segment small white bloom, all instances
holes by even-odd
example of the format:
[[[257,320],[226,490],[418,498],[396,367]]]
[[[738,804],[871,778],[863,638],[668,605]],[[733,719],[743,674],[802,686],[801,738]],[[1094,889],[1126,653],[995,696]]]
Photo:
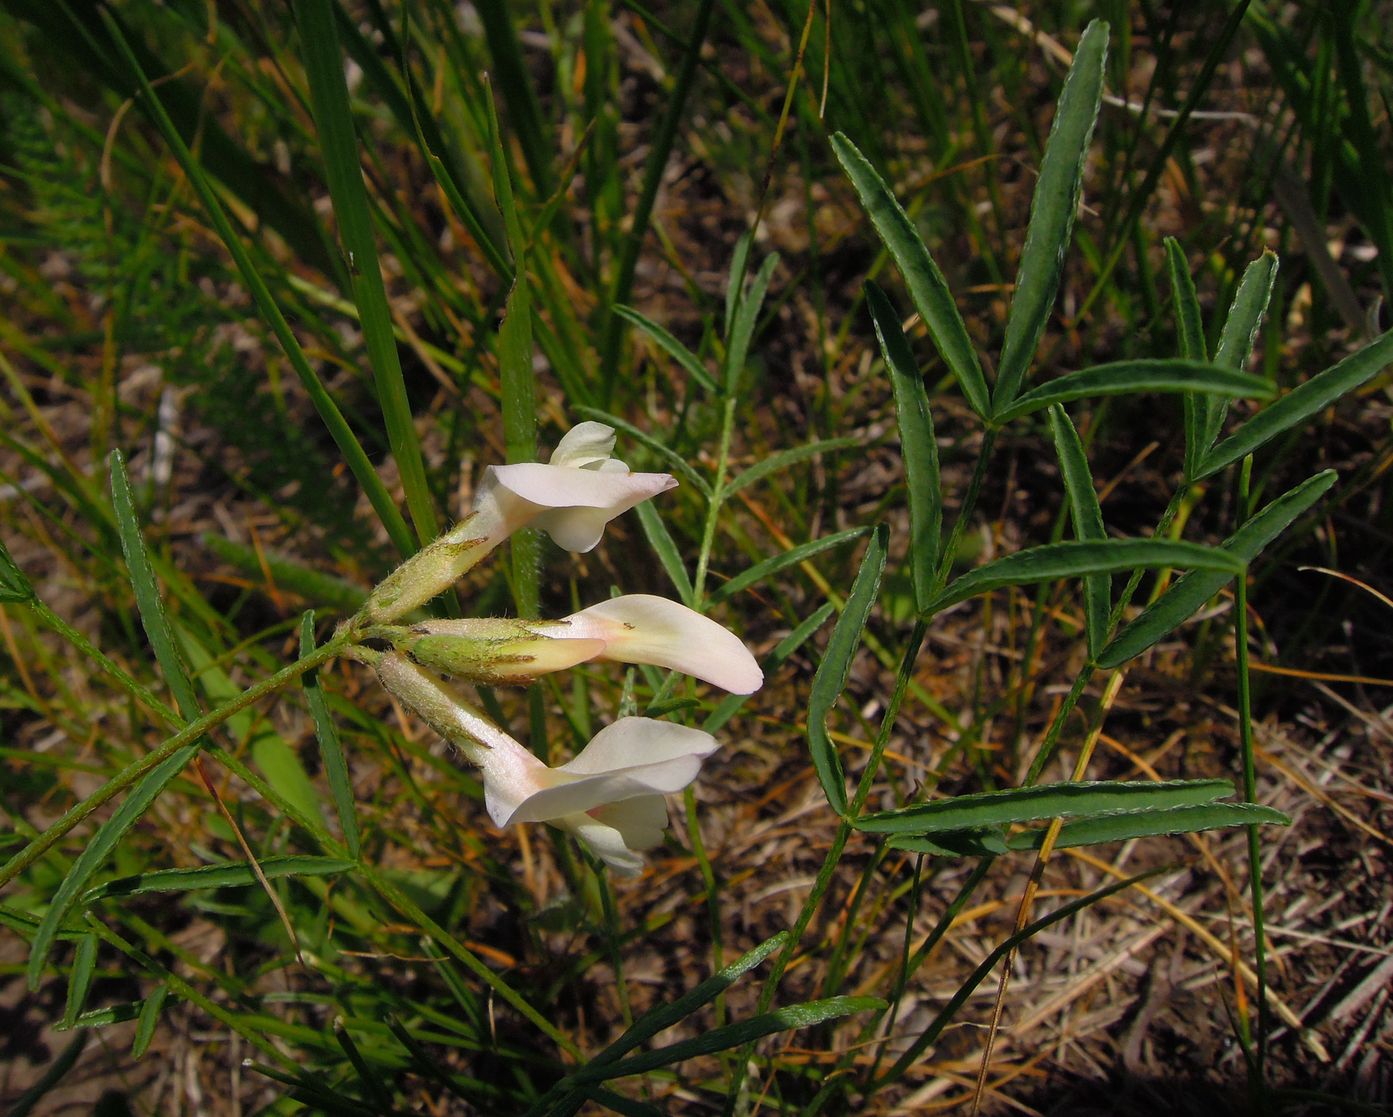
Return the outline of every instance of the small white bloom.
[[[491,526],[496,523],[504,537],[529,524],[546,531],[558,545],[572,552],[587,552],[597,545],[608,522],[643,501],[676,486],[676,480],[668,474],[632,473],[627,466],[611,457],[615,439],[614,429],[597,422],[584,422],[571,429],[558,444],[548,464],[528,463],[488,467],[475,500],[475,511]]]
[[[384,686],[466,754],[483,772],[486,810],[500,828],[515,822],[543,822],[572,832],[617,872],[634,876],[645,864],[639,852],[660,844],[667,821],[664,796],[681,790],[696,778],[703,759],[718,748],[715,738],[702,731],[648,718],[626,717],[601,730],[576,757],[555,769],[547,766],[518,742],[472,709],[447,683],[396,653],[383,656],[375,667]]]
[[[616,871],[631,875],[640,872],[644,862],[637,852],[658,845],[667,822],[664,796],[682,790],[697,777],[702,760],[719,746],[712,736],[702,731],[647,718],[626,717],[601,730],[575,758],[553,770],[502,733],[483,759],[486,809],[499,827],[516,822],[544,822],[573,832]]]
[[[624,463],[610,458],[616,437],[612,428],[598,422],[584,422],[572,428],[556,447],[548,464],[528,463],[487,467],[469,515],[390,574],[373,592],[358,618],[362,625],[391,623],[443,591],[520,528],[532,525],[546,531],[561,547],[574,552],[587,552],[597,545],[608,522],[643,501],[676,486],[676,480],[668,474],[631,473]]]

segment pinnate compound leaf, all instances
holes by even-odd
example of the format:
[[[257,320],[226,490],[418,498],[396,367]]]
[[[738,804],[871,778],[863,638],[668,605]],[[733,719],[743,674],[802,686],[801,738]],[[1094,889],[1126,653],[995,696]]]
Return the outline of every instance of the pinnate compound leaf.
[[[911,299],[944,363],[953,372],[972,409],[984,419],[990,414],[989,390],[976,353],[948,285],[919,234],[889,188],[867,160],[845,135],[839,132],[830,137],[833,151],[850,179],[873,224],[904,277]]]
[[[1355,353],[1310,379],[1259,412],[1238,428],[1233,435],[1216,445],[1203,456],[1195,475],[1196,480],[1207,477],[1246,456],[1273,438],[1312,417],[1344,395],[1363,384],[1393,363],[1393,331],[1389,331]]]
[[[1219,571],[1194,569],[1180,578],[1115,636],[1097,658],[1098,666],[1107,669],[1116,667],[1144,651],[1176,629],[1227,583],[1233,575]],[[1267,505],[1245,523],[1218,548],[1244,564],[1252,562],[1289,524],[1313,505],[1336,481],[1336,472],[1328,470],[1315,475]]]

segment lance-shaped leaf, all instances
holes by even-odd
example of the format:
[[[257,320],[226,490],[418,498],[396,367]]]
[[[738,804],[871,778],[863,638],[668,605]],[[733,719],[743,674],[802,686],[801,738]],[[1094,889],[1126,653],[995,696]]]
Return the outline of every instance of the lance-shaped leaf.
[[[1106,538],[1100,505],[1081,440],[1062,406],[1056,405],[1049,410],[1052,431],[1076,538],[1082,541],[1103,542]],[[1111,609],[1110,576],[1096,574],[1085,576],[1085,625],[1090,656],[1095,656],[1106,640],[1108,620]]]
[[[251,864],[244,861],[227,861],[194,867],[160,870],[114,879],[89,890],[81,897],[81,904],[85,906],[102,899],[162,892],[180,892],[235,887],[249,887],[261,883]],[[291,876],[324,876],[340,874],[355,867],[356,861],[312,855],[285,855],[269,857],[258,862],[262,875],[267,879]]]
[[[1168,275],[1175,309],[1180,357],[1199,362],[1207,362],[1207,351],[1198,297],[1183,249],[1174,237],[1166,237],[1165,242]],[[1192,476],[1206,445],[1202,444],[1207,401],[1196,393],[1186,393],[1183,398],[1185,445],[1185,476]]]
[[[1055,848],[1065,848],[1147,837],[1192,833],[1222,828],[1260,824],[1291,825],[1290,817],[1272,808],[1256,804],[1212,802],[1154,810],[1129,810],[1067,822],[1061,827],[1054,843]],[[1006,843],[1011,850],[1040,849],[1048,830],[1036,829],[1011,836]]]
[[[1233,785],[1223,778],[1186,781],[1081,781],[1056,783],[956,796],[889,811],[867,814],[855,820],[854,825],[862,831],[891,834],[927,834],[978,830],[1043,819],[1088,816],[1130,809],[1157,809],[1205,803],[1233,794]]]
[[[0,542],[0,603],[25,602],[33,599],[33,589],[27,578],[14,562],[3,542]]]
[[[926,612],[936,612],[981,593],[1005,587],[1064,578],[1129,572],[1136,569],[1176,567],[1221,571],[1230,576],[1243,568],[1240,560],[1220,549],[1187,542],[1125,539],[1103,542],[1071,541],[1045,545],[1020,551],[987,564],[959,577],[932,600]]]
[[[1316,375],[1261,411],[1246,422],[1233,434],[1204,455],[1195,476],[1196,480],[1207,477],[1244,457],[1273,438],[1312,417],[1345,394],[1357,388],[1393,363],[1393,331],[1389,331],[1330,368]]]
[[[1246,268],[1223,326],[1214,359],[1217,365],[1240,370],[1247,364],[1271,298],[1278,267],[1278,259],[1271,251],[1266,252]],[[1202,448],[1207,451],[1218,436],[1227,412],[1227,405],[1221,400],[1205,401],[1205,425],[1202,438]]]
[[[865,285],[868,306],[893,387],[908,496],[910,529],[909,556],[916,608],[921,611],[928,605],[939,557],[942,516],[942,499],[937,445],[924,383],[898,319],[887,297],[872,283]]]
[[[1195,569],[1180,578],[1113,638],[1098,658],[1098,665],[1106,669],[1118,666],[1147,649],[1177,628],[1227,583],[1232,575],[1216,571]],[[1267,505],[1251,518],[1218,548],[1244,564],[1249,563],[1294,520],[1313,505],[1336,481],[1335,471],[1323,471]]]
[[[827,728],[827,720],[844,688],[872,606],[875,602],[886,558],[886,530],[882,525],[873,532],[850,594],[831,636],[811,687],[808,724],[809,742],[815,770],[829,803],[839,815],[845,815],[848,806],[843,767]]]
[[[1085,158],[1099,110],[1108,37],[1108,23],[1094,19],[1083,32],[1062,91],[1033,196],[1030,217],[1007,323],[992,405],[1003,409],[1015,399],[1055,299],[1081,193]]]
[[[1055,404],[1106,395],[1131,395],[1142,392],[1191,392],[1230,396],[1269,396],[1274,392],[1271,383],[1264,379],[1211,364],[1174,358],[1129,360],[1106,364],[1060,376],[1029,391],[998,413],[995,421],[1004,423]]]
[[[990,413],[989,392],[977,355],[948,285],[916,229],[883,180],[850,140],[840,132],[831,137],[832,148],[852,183],[873,224],[904,277],[909,294],[940,356],[956,377],[970,405],[984,420]]]

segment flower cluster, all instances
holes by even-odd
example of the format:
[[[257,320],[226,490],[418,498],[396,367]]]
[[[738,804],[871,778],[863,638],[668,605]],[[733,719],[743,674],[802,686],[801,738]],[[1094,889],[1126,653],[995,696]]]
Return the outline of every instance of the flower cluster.
[[[568,551],[586,552],[598,544],[610,519],[677,484],[668,474],[635,473],[613,458],[614,430],[602,423],[584,422],[565,434],[548,462],[487,467],[470,515],[383,580],[350,625],[357,637],[391,647],[385,653],[361,648],[386,688],[482,769],[486,809],[496,825],[540,821],[571,831],[616,872],[635,874],[644,864],[639,851],[658,845],[667,822],[664,796],[687,787],[718,743],[704,731],[647,718],[625,717],[603,729],[572,760],[552,769],[477,711],[451,680],[490,684],[518,683],[595,659],[660,666],[686,673],[736,694],[750,694],[762,684],[762,671],[741,641],[717,623],[676,602],[649,595],[617,596],[556,621],[488,618],[400,623],[407,615],[437,595],[518,529],[537,526]]]

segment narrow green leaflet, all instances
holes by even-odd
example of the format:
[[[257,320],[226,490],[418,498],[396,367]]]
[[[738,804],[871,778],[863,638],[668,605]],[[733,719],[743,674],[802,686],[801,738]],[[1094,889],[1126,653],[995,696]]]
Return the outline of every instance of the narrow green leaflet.
[[[779,1032],[808,1027],[856,1013],[884,1008],[885,1002],[879,998],[860,996],[838,996],[782,1008],[739,1023],[710,1030],[697,1037],[631,1057],[617,1063],[586,1067],[572,1076],[575,1083],[593,1082],[647,1072],[693,1058],[740,1046]]]
[[[1081,440],[1062,406],[1054,405],[1049,411],[1052,433],[1068,500],[1076,538],[1082,541],[1102,542],[1107,539],[1098,498]],[[1111,611],[1111,588],[1109,575],[1087,575],[1084,580],[1085,625],[1090,656],[1096,656],[1107,637],[1109,615]]]
[[[1363,348],[1305,382],[1261,411],[1246,422],[1233,434],[1204,455],[1196,472],[1195,480],[1209,476],[1247,455],[1273,438],[1312,417],[1342,396],[1363,384],[1393,363],[1393,330],[1382,335]]]
[[[1138,655],[1177,628],[1227,583],[1233,575],[1211,570],[1196,569],[1181,577],[1113,638],[1098,658],[1098,666],[1107,669],[1115,667]],[[1218,548],[1243,564],[1249,563],[1294,520],[1312,506],[1336,481],[1335,471],[1327,470],[1314,476],[1267,505],[1242,525]]]
[[[1020,551],[987,564],[959,577],[932,600],[926,612],[932,613],[982,593],[1005,587],[1064,578],[1129,572],[1137,569],[1177,567],[1226,572],[1229,577],[1242,569],[1242,562],[1224,550],[1186,542],[1125,539],[1104,542],[1070,541],[1045,545]]]
[[[1015,400],[1056,297],[1082,189],[1084,164],[1100,105],[1108,37],[1108,23],[1093,19],[1083,33],[1062,90],[1033,195],[1029,222],[1008,317],[992,404],[999,412]]]
[[[1279,259],[1271,252],[1266,250],[1262,256],[1250,263],[1245,270],[1223,326],[1214,357],[1215,364],[1241,370],[1248,362],[1274,288]],[[1220,400],[1206,401],[1202,448],[1207,451],[1213,444],[1222,428],[1228,407]]]
[[[924,611],[931,596],[940,555],[942,520],[942,499],[938,452],[926,389],[894,308],[877,286],[868,282],[865,287],[868,307],[893,388],[907,488],[910,529],[909,561],[917,611]]]
[[[1155,809],[1206,803],[1235,793],[1232,784],[1223,778],[1186,781],[1091,781],[1065,782],[963,795],[914,805],[897,810],[868,814],[854,820],[856,828],[867,832],[893,834],[928,834],[978,830],[1043,819],[1093,815],[1127,809]]]
[[[735,313],[729,329],[723,377],[724,391],[729,395],[734,393],[739,377],[744,370],[750,343],[773,273],[779,262],[778,254],[771,254],[764,262],[748,289],[735,305]]]
[[[356,802],[347,763],[341,743],[316,671],[309,671],[302,676],[301,683],[315,728],[322,762],[346,846],[351,857],[357,858],[360,846],[360,837],[356,812]],[[300,653],[303,658],[315,650],[313,611],[307,611],[302,618],[300,630]]]
[[[1128,360],[1106,364],[1063,375],[1029,391],[998,412],[994,421],[1004,423],[1059,403],[1107,395],[1131,395],[1142,392],[1173,392],[1206,393],[1228,396],[1270,396],[1274,392],[1271,383],[1262,378],[1209,364],[1174,358]]]
[[[991,411],[989,392],[976,352],[946,281],[919,234],[889,188],[856,147],[843,133],[833,133],[830,141],[835,154],[852,183],[873,224],[901,272],[913,302],[941,358],[956,377],[972,409],[985,420]]]
[[[27,578],[14,562],[4,543],[0,541],[0,604],[30,601],[34,596],[32,587]]]
[[[822,626],[835,610],[832,602],[824,602],[821,606],[778,643],[761,664],[765,677],[769,677],[808,639]],[[750,696],[731,694],[722,699],[715,709],[702,724],[701,728],[706,732],[715,734],[748,701]]]
[[[1168,275],[1176,316],[1180,355],[1184,359],[1199,362],[1207,362],[1207,352],[1200,305],[1184,250],[1174,237],[1166,237],[1165,241]],[[1185,439],[1185,476],[1192,477],[1199,458],[1208,445],[1202,444],[1207,400],[1193,393],[1186,393],[1183,398]]]
[[[132,1058],[139,1060],[148,1049],[153,1038],[165,1002],[169,992],[169,986],[161,982],[151,993],[142,1004],[138,1018],[136,1031],[132,1043]]]
[[[1292,819],[1271,807],[1247,803],[1205,803],[1155,810],[1130,810],[1067,822],[1061,827],[1054,844],[1058,849],[1146,837],[1198,832],[1215,829],[1258,824],[1290,825]],[[1040,849],[1048,830],[1037,829],[1011,836],[1006,843],[1011,850]]]
[[[750,586],[759,584],[768,579],[771,575],[823,552],[865,535],[870,529],[863,526],[848,529],[798,545],[786,551],[763,560],[735,576],[712,592],[707,599],[713,604],[729,599]]]
[[[615,314],[641,329],[664,351],[669,354],[690,377],[708,391],[716,392],[720,387],[695,354],[665,328],[633,308],[625,305],[616,305],[614,309]]]
[[[82,1011],[87,999],[95,972],[98,941],[96,934],[88,933],[81,936],[78,941],[68,985],[65,1010],[62,1019],[64,1028],[71,1028]]]
[[[636,506],[635,512],[645,535],[683,603],[691,605],[694,598],[694,588],[682,557],[665,524],[650,502],[646,501]]]
[[[636,1020],[621,1037],[590,1060],[586,1069],[594,1069],[617,1062],[630,1051],[665,1030],[685,1020],[786,944],[789,932],[781,931],[761,943],[738,959],[675,1000],[655,1007]]]
[[[800,463],[819,454],[835,452],[864,445],[864,439],[856,436],[844,436],[836,438],[825,439],[772,454],[744,470],[729,481],[724,487],[724,495],[728,496],[778,471]]]
[[[844,773],[839,756],[827,728],[827,720],[844,688],[871,609],[876,599],[885,563],[888,532],[882,524],[874,530],[845,606],[829,640],[827,648],[813,680],[809,702],[808,734],[813,763],[828,802],[839,815],[845,815],[848,807]]]

